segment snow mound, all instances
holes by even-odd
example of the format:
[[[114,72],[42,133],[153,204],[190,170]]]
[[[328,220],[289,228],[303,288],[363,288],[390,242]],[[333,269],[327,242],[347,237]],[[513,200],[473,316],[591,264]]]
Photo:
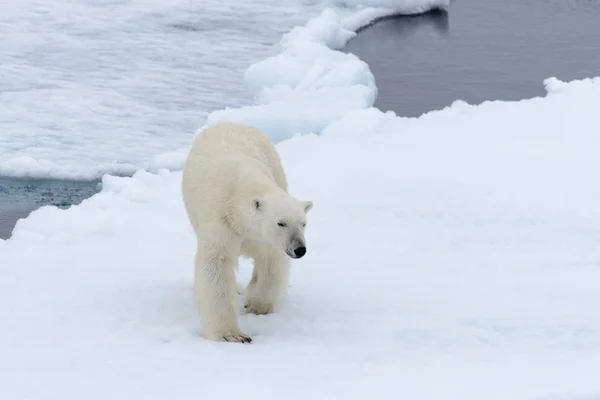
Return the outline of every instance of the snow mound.
[[[258,104],[234,109],[227,109],[214,112],[209,115],[207,121],[209,125],[223,121],[232,121],[250,124],[263,130],[276,142],[289,138],[297,134],[317,133],[349,111],[369,108],[375,102],[377,91],[374,78],[367,64],[353,55],[333,50],[344,46],[347,41],[354,36],[354,32],[344,28],[342,19],[333,9],[326,9],[319,17],[312,20],[305,26],[296,28],[284,36],[281,43],[282,50],[280,54],[257,63],[248,68],[244,77],[255,94]]]

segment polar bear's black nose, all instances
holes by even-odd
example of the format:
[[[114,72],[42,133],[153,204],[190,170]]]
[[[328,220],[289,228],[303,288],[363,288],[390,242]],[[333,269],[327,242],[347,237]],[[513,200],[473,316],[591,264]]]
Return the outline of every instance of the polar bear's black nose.
[[[302,246],[295,249],[294,250],[294,255],[297,257],[295,258],[300,258],[304,256],[306,252],[306,247]]]

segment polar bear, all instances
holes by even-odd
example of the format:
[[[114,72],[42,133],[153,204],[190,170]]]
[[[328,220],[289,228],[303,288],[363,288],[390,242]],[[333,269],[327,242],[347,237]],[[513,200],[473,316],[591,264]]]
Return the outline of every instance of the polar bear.
[[[254,260],[252,277],[246,289],[244,304],[247,313],[266,314],[273,312],[278,305],[288,285],[291,259],[302,258],[306,252],[305,231],[308,213],[313,207],[313,201],[301,201],[289,195],[287,180],[277,151],[267,136],[256,128],[236,123],[219,123],[204,129],[194,140],[184,166],[182,178],[182,192],[185,209],[197,239],[195,262],[194,288],[198,310],[203,326],[203,336],[211,340],[250,343],[252,339],[239,328],[236,309],[237,288],[235,273],[240,255]]]

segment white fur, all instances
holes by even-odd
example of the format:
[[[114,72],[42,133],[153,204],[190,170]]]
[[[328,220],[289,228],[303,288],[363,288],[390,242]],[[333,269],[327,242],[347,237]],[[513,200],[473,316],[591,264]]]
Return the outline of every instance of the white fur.
[[[290,264],[290,259],[301,246],[305,248],[304,233],[307,212],[312,208],[312,202],[298,200],[288,194],[286,177],[277,152],[267,136],[255,128],[233,123],[220,123],[207,128],[195,138],[183,170],[182,193],[187,214],[197,237],[197,250],[195,260],[195,292],[199,314],[202,320],[203,334],[207,339],[240,342],[251,342],[251,338],[240,330],[235,306],[237,291],[235,272],[240,255],[254,259],[253,277],[245,291],[245,311],[257,314],[267,314],[273,312],[278,305],[288,285]]]

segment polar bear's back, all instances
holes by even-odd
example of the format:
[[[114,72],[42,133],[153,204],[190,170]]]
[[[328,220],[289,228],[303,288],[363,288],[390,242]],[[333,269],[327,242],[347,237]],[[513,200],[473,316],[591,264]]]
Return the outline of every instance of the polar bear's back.
[[[266,179],[287,192],[287,182],[278,153],[266,134],[255,128],[249,126],[233,123],[219,123],[206,128],[195,138],[184,166],[182,186],[184,202],[192,220],[194,226],[199,206],[211,209],[225,205],[231,192],[231,186],[241,179],[247,182]]]
[[[280,158],[274,146],[267,135],[253,127],[235,123],[226,122],[213,125],[202,131],[195,140],[188,158],[194,162],[205,163],[214,163],[226,157],[247,156],[265,166],[269,171],[278,186],[287,191],[287,181],[282,167]]]

